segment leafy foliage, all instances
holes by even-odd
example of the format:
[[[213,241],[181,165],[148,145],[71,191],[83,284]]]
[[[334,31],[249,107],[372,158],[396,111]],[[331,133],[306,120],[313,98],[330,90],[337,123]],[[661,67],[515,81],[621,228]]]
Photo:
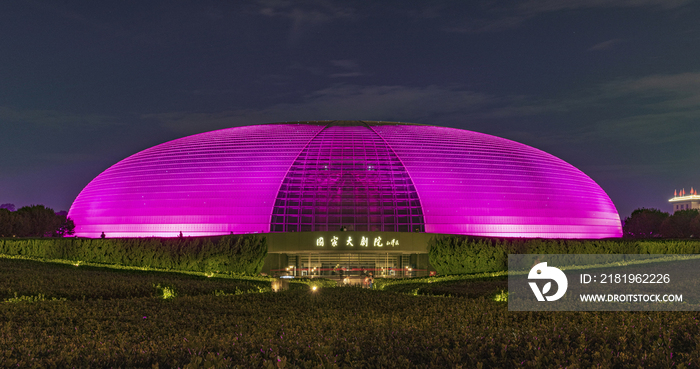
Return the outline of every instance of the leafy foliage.
[[[335,280],[324,278],[294,278],[289,281],[292,287],[296,285],[304,285],[310,288],[315,286],[318,288],[324,287],[323,288],[335,287],[338,286],[337,281]]]
[[[175,289],[168,286],[162,286],[159,284],[153,286],[158,290],[158,296],[163,298],[164,299],[169,299],[174,298],[177,296],[174,290]]]
[[[442,275],[424,277],[402,278],[379,278],[375,279],[375,288],[381,290],[385,290],[390,286],[405,284],[420,284],[445,283],[449,283],[454,282],[458,283],[469,280],[488,280],[499,279],[508,275],[506,271],[501,272],[470,274],[464,274]]]
[[[657,209],[640,208],[633,211],[631,215],[624,220],[623,231],[624,237],[639,238],[661,237],[661,225],[670,215]]]
[[[660,232],[663,237],[676,238],[688,238],[693,236],[693,233],[691,229],[691,222],[700,215],[697,209],[690,209],[688,210],[681,210],[677,211],[672,215],[663,221],[660,227]]]
[[[49,301],[65,301],[68,299],[64,298],[59,299],[54,297],[55,298],[48,299],[42,294],[41,293],[36,296],[20,296],[18,297],[16,291],[13,298],[5,299],[4,302],[14,303],[25,302]]]
[[[419,282],[413,283],[391,284],[384,286],[383,290],[387,291],[405,293],[416,295],[445,296],[450,297],[456,297],[477,298],[481,297],[490,298],[494,297],[500,292],[507,289],[508,285],[507,281],[507,277],[503,276],[504,277],[455,280],[451,280],[439,282]]]
[[[691,234],[695,237],[700,237],[700,215],[697,215],[690,223],[690,230]]]
[[[209,277],[179,273],[114,269],[81,265],[59,264],[25,260],[0,258],[0,301],[11,298],[16,294],[20,296],[35,296],[42,295],[48,298],[66,298],[70,300],[113,299],[132,299],[156,297],[163,297],[162,289],[166,287],[175,292],[177,297],[211,295],[218,291],[225,294],[246,293],[257,293],[270,286],[271,278],[257,278],[257,279],[221,276],[217,277]]]
[[[509,301],[508,300],[508,292],[504,291],[506,290],[501,290],[501,292],[496,294],[495,298],[494,296],[494,301],[505,302]]]
[[[436,236],[429,241],[429,257],[430,263],[440,274],[472,273],[476,273],[503,270],[507,269],[507,263],[508,245],[502,242],[498,239],[476,238],[472,238],[456,236]]]
[[[231,367],[254,368],[355,368],[378,367],[392,368],[497,367],[696,367],[700,351],[700,312],[509,312],[503,302],[493,301],[495,296],[472,298],[436,298],[357,288],[324,288],[314,293],[301,289],[278,293],[256,293],[238,294],[236,288],[220,294],[215,278],[176,276],[172,273],[117,272],[16,260],[0,260],[0,277],[14,285],[27,280],[48,286],[52,281],[38,282],[44,277],[54,275],[53,281],[65,288],[77,284],[86,290],[88,281],[94,281],[93,287],[107,293],[112,287],[122,291],[134,283],[142,283],[152,295],[143,297],[76,299],[70,297],[65,301],[32,298],[32,303],[0,303],[0,367],[91,367],[222,368]],[[149,275],[175,290],[178,297],[167,300],[154,296]],[[211,290],[206,294],[186,294],[176,278],[199,285],[195,290]],[[15,270],[11,273],[3,272],[8,265]],[[54,292],[59,296],[67,295],[58,288]],[[458,284],[469,279],[451,281]],[[472,282],[489,282],[483,278]]]
[[[496,272],[507,270],[507,254],[695,254],[700,253],[700,241],[671,239],[619,239],[585,240],[527,239],[507,239],[461,236],[436,236],[429,241],[429,261],[439,274],[464,274],[473,273]]]
[[[13,223],[12,213],[9,209],[0,208],[0,236],[7,235],[12,235]]]
[[[0,209],[0,236],[35,237],[61,237],[74,234],[75,224],[62,212],[57,214],[53,210],[42,205],[33,205],[20,208],[16,211],[12,211],[4,208]],[[13,205],[10,209],[14,209]]]
[[[266,238],[255,235],[235,236],[195,238],[147,238],[125,239],[89,239],[71,238],[49,239],[0,239],[0,253],[10,255],[19,255],[49,259],[59,259],[88,262],[187,271],[237,273],[251,275],[259,273],[262,268],[267,251]]]

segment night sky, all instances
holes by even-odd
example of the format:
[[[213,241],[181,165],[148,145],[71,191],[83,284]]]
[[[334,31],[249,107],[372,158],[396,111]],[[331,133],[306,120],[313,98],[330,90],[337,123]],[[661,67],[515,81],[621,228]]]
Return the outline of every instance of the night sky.
[[[551,153],[582,170],[608,193],[623,219],[638,207],[653,207],[668,211],[674,189],[700,188],[700,4],[681,0],[587,0],[406,2],[326,1],[235,2],[122,1],[109,5],[100,1],[1,1],[0,5],[0,204],[43,204],[58,211],[67,209],[88,181],[123,158],[154,145],[188,135],[223,128],[270,122],[309,120],[379,120],[409,122],[461,128],[511,139]]]

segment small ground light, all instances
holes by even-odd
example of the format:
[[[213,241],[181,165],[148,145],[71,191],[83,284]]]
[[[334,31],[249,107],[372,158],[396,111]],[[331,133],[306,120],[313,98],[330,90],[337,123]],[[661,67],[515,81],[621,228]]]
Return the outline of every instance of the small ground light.
[[[315,292],[317,289],[316,285],[315,287],[314,285],[312,288],[312,292],[313,290]]]

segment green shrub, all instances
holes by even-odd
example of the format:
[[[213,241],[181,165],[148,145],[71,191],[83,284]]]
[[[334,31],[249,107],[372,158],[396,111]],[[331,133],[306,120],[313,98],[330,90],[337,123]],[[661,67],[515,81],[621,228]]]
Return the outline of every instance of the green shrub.
[[[175,269],[185,271],[233,273],[247,275],[257,275],[262,268],[267,251],[266,237],[254,235],[196,238],[158,238],[104,239],[61,238],[23,239],[0,239],[0,254],[13,255],[47,259],[60,259],[81,262],[112,264],[140,267],[147,267],[170,270]]]
[[[67,301],[67,298],[56,298],[54,297],[49,299],[45,295],[40,293],[35,296],[27,296],[23,295],[18,297],[16,291],[13,298],[9,298],[4,300],[4,302],[13,303],[27,302],[32,303],[30,302],[47,301]]]
[[[513,312],[507,310],[507,304],[488,298],[434,298],[352,288],[321,289],[316,295],[303,290],[263,294],[182,296],[168,301],[150,298],[54,302],[37,302],[33,304],[0,304],[0,334],[3,339],[0,359],[1,367],[190,368],[380,368],[667,368],[696,367],[700,351],[697,341],[700,331],[699,312]]]
[[[614,239],[592,240],[529,239],[505,239],[451,235],[449,236],[437,236],[430,239],[428,247],[429,251],[429,261],[439,274],[467,274],[507,271],[508,254],[696,254],[700,253],[700,240],[665,239],[649,240]]]
[[[239,290],[245,293],[258,293],[271,290],[270,285],[271,278],[219,274],[209,277],[194,272],[184,273],[127,269],[119,269],[91,266],[84,263],[66,264],[7,258],[0,258],[0,295],[0,302],[21,296],[47,296],[67,299],[72,301],[102,299],[108,300],[145,298],[157,296],[162,298],[164,286],[177,293],[177,298],[195,296],[210,295],[218,291],[227,294],[232,294]]]
[[[176,297],[177,295],[175,292],[174,288],[167,286],[163,286],[162,287],[160,283],[152,285],[156,288],[158,297],[164,299],[171,299]]]
[[[331,279],[323,278],[295,278],[289,280],[291,286],[289,287],[293,287],[296,285],[306,285],[310,288],[316,287],[319,288],[337,287],[337,281]]]

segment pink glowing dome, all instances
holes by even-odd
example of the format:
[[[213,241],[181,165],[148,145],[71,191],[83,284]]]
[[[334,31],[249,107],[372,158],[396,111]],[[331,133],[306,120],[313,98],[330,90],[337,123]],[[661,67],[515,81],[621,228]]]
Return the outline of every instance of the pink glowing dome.
[[[109,237],[190,236],[276,232],[336,230],[343,226],[355,231],[415,231],[500,237],[579,238],[621,237],[622,232],[619,216],[610,198],[593,180],[571,165],[543,151],[502,138],[464,130],[424,125],[361,121],[321,121],[256,125],[231,128],[184,137],[141,151],[113,165],[90,182],[77,197],[69,212],[76,225],[76,236],[97,238],[103,232]]]

